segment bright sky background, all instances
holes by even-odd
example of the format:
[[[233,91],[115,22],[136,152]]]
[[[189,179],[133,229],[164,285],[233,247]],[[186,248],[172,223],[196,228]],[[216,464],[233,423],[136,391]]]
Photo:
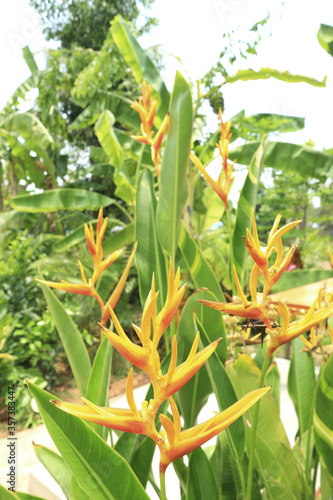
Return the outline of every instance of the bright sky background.
[[[236,69],[270,67],[310,76],[320,80],[328,74],[327,88],[319,88],[304,84],[289,84],[274,80],[240,82],[224,86],[226,120],[245,108],[247,115],[263,112],[281,113],[306,117],[306,127],[304,131],[284,136],[285,140],[302,143],[311,138],[318,148],[333,148],[333,59],[320,46],[316,37],[320,23],[333,25],[333,10],[331,2],[326,0],[286,0],[283,6],[279,0],[155,0],[151,13],[160,19],[160,26],[154,29],[152,35],[143,39],[141,43],[146,47],[157,44],[167,53],[180,57],[184,66],[178,65],[174,56],[167,57],[167,68],[162,75],[171,90],[176,68],[193,80],[200,78],[216,61],[221,50],[223,33],[236,29],[238,25],[244,34],[256,22],[262,20],[270,9],[272,37],[260,44],[257,57],[242,61]],[[29,71],[21,55],[21,48],[27,44],[33,52],[41,51],[45,44],[37,16],[28,5],[28,0],[12,0],[2,4],[0,20],[0,58],[2,73],[0,84],[0,108],[4,105],[17,86],[29,76]]]

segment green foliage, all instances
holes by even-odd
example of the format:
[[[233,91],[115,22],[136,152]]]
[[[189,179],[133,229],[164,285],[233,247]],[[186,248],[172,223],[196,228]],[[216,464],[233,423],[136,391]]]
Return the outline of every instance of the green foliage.
[[[62,47],[68,49],[75,45],[86,48],[91,48],[95,50],[99,50],[103,43],[108,31],[110,21],[118,14],[131,21],[136,21],[140,14],[140,6],[149,7],[153,0],[143,0],[139,2],[135,0],[131,0],[124,3],[118,0],[114,0],[107,2],[100,0],[94,1],[93,3],[88,1],[60,3],[54,0],[30,0],[30,3],[41,16],[44,27],[44,32],[48,39],[55,39],[60,41]],[[147,16],[143,29],[148,30],[157,21]]]
[[[41,12],[48,8],[57,24],[48,26],[49,37],[57,36],[62,43],[60,50],[50,51],[47,69],[41,73],[29,49],[23,53],[33,76],[18,90],[1,114],[0,145],[5,153],[2,174],[13,207],[22,211],[2,215],[6,230],[1,239],[5,265],[0,266],[0,275],[4,284],[0,302],[1,341],[1,378],[17,387],[20,417],[31,399],[19,381],[23,374],[34,380],[27,382],[48,430],[63,458],[41,447],[37,452],[71,499],[148,499],[145,487],[153,480],[150,469],[157,444],[162,453],[192,432],[191,445],[186,449],[193,452],[199,432],[195,426],[210,394],[214,393],[227,430],[210,450],[194,450],[187,466],[181,458],[174,463],[185,498],[245,498],[278,498],[311,500],[315,481],[319,453],[323,466],[323,491],[330,491],[332,423],[325,410],[331,403],[331,357],[316,382],[312,354],[300,353],[299,338],[295,342],[287,385],[298,415],[300,444],[291,449],[279,415],[280,379],[276,364],[272,363],[266,374],[269,349],[258,347],[255,362],[247,353],[256,348],[247,329],[234,318],[224,321],[220,311],[227,303],[221,284],[232,290],[231,266],[234,262],[245,283],[247,252],[241,237],[251,225],[250,208],[259,206],[259,238],[264,242],[283,200],[286,221],[303,215],[303,224],[292,235],[304,247],[315,243],[314,233],[328,237],[332,231],[331,208],[331,184],[332,156],[306,146],[262,140],[262,134],[300,130],[304,125],[303,119],[272,114],[246,116],[242,111],[232,118],[232,140],[239,138],[249,141],[231,151],[229,156],[250,167],[236,207],[227,207],[188,161],[191,147],[206,167],[211,162],[221,130],[198,140],[198,110],[206,98],[216,113],[223,104],[222,85],[238,81],[273,78],[322,86],[326,82],[266,68],[259,71],[241,70],[232,77],[222,61],[203,80],[206,93],[201,95],[199,82],[197,100],[193,106],[191,85],[177,72],[171,97],[157,67],[135,38],[128,22],[111,11],[117,4],[81,2],[60,4],[50,0],[32,0]],[[131,410],[107,409],[110,371],[120,359],[112,359],[113,348],[104,336],[97,347],[100,312],[92,297],[96,298],[104,314],[103,296],[108,297],[119,280],[125,290],[116,306],[117,317],[126,333],[122,333],[113,317],[122,344],[120,353],[131,339],[132,351],[125,361],[126,371],[138,351],[148,357],[155,347],[145,336],[161,324],[145,318],[162,310],[166,324],[174,316],[159,349],[167,354],[160,367],[157,350],[147,372],[155,377],[142,406],[136,409],[131,398],[131,373],[127,383],[127,400]],[[91,277],[96,267],[96,251],[85,249],[83,223],[90,223],[98,233],[95,211],[102,203],[109,218],[103,243],[104,255],[137,242],[136,268],[124,283],[122,258],[106,269],[94,288],[93,297],[71,296],[63,290],[52,291],[41,285],[50,313],[46,310],[33,278],[39,263],[46,278],[76,284],[87,281],[72,264],[78,256],[85,274]],[[106,444],[108,429],[96,423],[87,424],[49,403],[52,396],[40,387],[56,380],[54,361],[63,348],[82,397],[89,399],[87,413],[98,411],[98,420],[112,426],[117,417],[127,420],[129,432],[140,431],[139,435],[116,432],[118,440],[115,446]],[[162,163],[160,180],[155,174],[149,146],[136,142],[131,136],[139,133],[140,121],[130,104],[138,99],[143,78],[152,86],[153,99],[157,96],[158,108],[152,127],[153,134],[169,109],[170,126],[161,145]],[[172,367],[201,358],[191,349],[197,337],[200,351],[219,338],[219,345],[207,361],[174,396],[185,432],[179,439],[176,415],[168,413],[168,402],[156,397],[165,380],[171,386],[167,373]],[[231,404],[266,383],[274,386],[261,403],[232,424],[234,415]],[[189,286],[181,301],[182,312],[176,317],[176,290],[167,289],[167,262],[181,269],[181,283],[186,280]],[[281,290],[311,281],[320,275],[312,270],[281,277]],[[39,89],[36,107],[32,112],[17,113],[18,101],[33,84]],[[253,27],[254,40],[240,47],[240,58],[255,53],[265,19]],[[274,188],[258,191],[262,168],[271,166]],[[35,179],[45,192],[37,194],[22,194],[18,179],[28,182]],[[159,297],[145,308],[153,273]],[[124,16],[136,18],[138,10],[134,2],[118,8]],[[134,333],[132,323],[140,324],[139,299],[144,307],[142,332]],[[219,302],[217,310],[208,307],[197,299]],[[320,193],[321,207],[312,207],[311,198]],[[161,431],[157,413],[164,413],[165,435]],[[252,309],[242,296],[243,305],[231,304],[237,308]],[[224,53],[232,67],[234,61],[231,50]],[[154,400],[159,406],[149,422]],[[97,31],[83,32],[89,22]],[[63,347],[56,340],[53,320]],[[281,334],[281,328],[273,324],[274,334]],[[210,431],[214,416],[203,432]],[[309,229],[315,220],[320,227]],[[315,444],[310,438],[314,426]],[[216,81],[218,69],[223,80]],[[114,18],[110,29],[108,15]],[[292,244],[288,235],[283,243]]]
[[[24,378],[28,376],[41,387],[54,383],[57,378],[55,366],[55,361],[62,351],[61,343],[59,343],[52,318],[47,310],[45,310],[45,305],[34,277],[36,272],[35,264],[44,252],[48,252],[48,243],[43,243],[39,247],[35,238],[29,237],[27,230],[20,233],[12,233],[8,238],[2,250],[2,255],[0,267],[0,280],[2,284],[2,289],[0,297],[0,334],[1,352],[12,357],[8,359],[0,359],[1,383],[1,395],[7,403],[7,385],[14,385],[16,389],[17,403],[16,408],[18,421],[24,426],[29,426],[32,422],[32,412],[28,411],[31,399],[26,391]]]
[[[332,56],[333,56],[333,27],[325,24],[321,24],[318,32],[317,35],[318,40],[321,46]]]

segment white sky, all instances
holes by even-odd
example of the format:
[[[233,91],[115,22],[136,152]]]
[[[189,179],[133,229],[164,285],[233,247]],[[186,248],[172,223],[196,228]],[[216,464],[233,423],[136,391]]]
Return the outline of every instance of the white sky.
[[[243,109],[247,115],[263,112],[288,114],[306,117],[306,127],[304,131],[283,136],[287,140],[301,143],[311,138],[317,147],[333,148],[333,59],[319,45],[316,36],[320,23],[333,25],[333,7],[331,1],[287,0],[282,7],[280,0],[156,0],[151,13],[160,19],[160,26],[154,29],[152,35],[141,42],[145,46],[160,44],[166,52],[180,57],[184,67],[179,66],[174,57],[168,56],[167,70],[162,74],[171,89],[176,67],[180,69],[186,77],[186,71],[192,80],[200,78],[216,61],[221,50],[223,33],[239,27],[245,32],[256,22],[262,20],[267,14],[267,8],[271,13],[272,37],[259,46],[259,56],[240,63],[235,69],[270,67],[311,76],[319,80],[328,75],[327,88],[319,88],[304,84],[289,84],[275,80],[240,82],[224,86],[225,115],[227,119]],[[21,48],[27,44],[33,52],[41,51],[45,44],[38,22],[38,17],[28,5],[28,0],[12,0],[2,4],[0,12],[0,58],[2,73],[0,84],[0,109],[17,87],[30,74],[21,54]]]

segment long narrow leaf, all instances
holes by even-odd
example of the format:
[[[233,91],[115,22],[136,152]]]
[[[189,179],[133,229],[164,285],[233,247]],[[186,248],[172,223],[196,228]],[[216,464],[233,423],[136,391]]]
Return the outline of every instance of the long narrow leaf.
[[[233,404],[237,401],[236,393],[225,369],[217,353],[215,351],[207,361],[206,366],[213,390],[215,394],[220,411],[224,410]],[[245,444],[245,428],[243,418],[239,418],[230,426],[226,430],[228,436],[229,444],[235,459],[241,465],[244,452]],[[210,344],[211,341],[206,330],[196,316],[196,323],[201,334],[201,340],[204,347]],[[240,465],[238,468],[240,473],[242,473]]]
[[[218,301],[224,302],[225,298],[220,286],[215,276],[213,271],[210,267],[193,238],[189,235],[184,225],[182,223],[178,244],[187,267],[191,275],[194,285],[196,289],[206,287],[217,297]]]
[[[286,82],[291,83],[306,83],[314,86],[321,87],[326,87],[326,76],[321,82],[315,79],[307,76],[301,75],[294,75],[287,71],[281,71],[276,69],[268,68],[261,68],[258,72],[251,69],[243,70],[239,70],[235,75],[226,77],[223,85],[229,83],[233,83],[240,80],[243,81],[273,78]]]
[[[298,434],[300,439],[305,431],[309,429],[311,414],[311,406],[309,403],[312,399],[315,386],[315,381],[314,362],[312,356],[304,352],[301,352],[304,345],[300,338],[297,338],[292,341],[293,354],[288,375],[288,392],[293,402],[298,417],[299,425],[299,429]]]
[[[59,485],[68,499],[71,500],[73,499],[71,486],[72,474],[70,470],[61,456],[48,448],[44,446],[33,443],[35,452],[37,456],[40,461]]]
[[[264,138],[258,149],[253,157],[249,166],[249,170],[242,189],[240,195],[237,207],[235,224],[232,239],[232,244],[233,262],[240,278],[243,277],[245,266],[245,262],[247,251],[242,236],[246,234],[246,228],[251,228],[251,207],[255,211],[257,196],[259,185],[260,176],[262,168],[262,161],[265,144]],[[229,273],[232,274],[232,268]]]
[[[121,54],[130,68],[132,69],[136,81],[141,84],[144,78],[148,84],[150,84],[157,94],[159,99],[159,104],[157,116],[161,119],[155,123],[159,125],[167,112],[169,103],[169,93],[161,77],[159,72],[152,61],[139,44],[131,32],[127,24],[119,14],[113,19],[111,26],[111,30],[113,38]]]
[[[50,399],[57,399],[50,394],[28,381],[28,386],[31,393],[36,399],[37,404],[47,429],[54,442],[68,466],[71,470],[80,487],[95,500],[125,500],[130,497],[136,500],[148,500],[148,496],[142,487],[125,460],[109,446],[84,422],[80,419],[60,410],[50,403]]]
[[[272,500],[279,498],[294,500],[296,498],[302,498],[301,484],[294,458],[292,454],[287,436],[279,416],[273,395],[268,392],[260,402],[259,421],[256,436],[255,465],[265,487],[266,496]],[[241,354],[233,364],[226,365],[226,370],[234,387],[238,398],[259,386],[260,371],[255,363],[249,355]],[[252,441],[251,426],[246,426],[246,443],[248,448]],[[246,414],[246,417],[252,426],[255,408],[250,408]]]
[[[81,189],[67,189],[64,188],[60,189],[49,190],[39,194],[16,196],[11,199],[11,206],[17,210],[31,213],[46,212],[50,212],[60,210],[97,210],[102,206],[106,207],[113,203],[113,199],[98,193],[88,191]]]
[[[329,177],[333,175],[333,156],[327,153],[316,150],[309,146],[276,141],[267,141],[265,149],[263,161],[264,167],[271,167],[275,169],[288,172],[293,171],[316,178]],[[237,159],[238,164],[248,165],[260,144],[257,140],[235,148],[229,152],[230,159]]]
[[[113,114],[108,110],[104,110],[101,114],[94,128],[97,137],[100,143],[107,155],[111,164],[116,168],[120,169],[123,163],[124,155],[122,148],[118,141],[117,137],[113,129],[113,126],[115,122],[115,118]]]
[[[54,320],[63,346],[65,351],[78,387],[80,391],[81,395],[85,395],[91,370],[91,366],[89,356],[87,350],[79,333],[72,319],[67,313],[64,307],[52,291],[46,286],[42,284],[42,290],[52,316]]]
[[[192,128],[192,100],[190,87],[186,81],[179,72],[177,72],[170,104],[170,125],[168,138],[165,149],[161,171],[160,186],[160,196],[157,208],[157,225],[159,238],[163,248],[170,256],[174,263],[180,229],[181,216],[185,203],[187,195],[187,178],[188,162],[190,151]]]
[[[165,259],[157,236],[156,213],[156,200],[153,183],[153,176],[147,168],[143,173],[139,181],[137,192],[136,213],[136,240],[138,244],[136,255],[136,262],[138,270],[141,302],[144,305],[151,286],[153,272],[155,274],[156,290],[159,290],[158,302],[161,310],[165,302],[167,290],[166,279]]]
[[[87,386],[86,398],[98,406],[102,406],[104,407],[108,406],[111,363],[113,349],[111,344],[104,335],[96,354]],[[102,437],[106,440],[107,434],[107,429],[100,425],[96,424],[92,424],[92,428]]]
[[[217,478],[214,477],[213,471],[210,463],[204,451],[200,447],[192,452],[189,464],[189,469],[186,499],[189,500],[207,500],[205,499],[215,500],[219,500],[219,493],[217,485]]]
[[[333,478],[333,356],[330,356],[329,360],[322,368],[323,371],[320,378],[319,386],[317,390],[314,417],[314,432],[316,448],[327,469]]]
[[[13,492],[9,490],[0,484],[0,496],[1,500],[45,500],[43,498],[28,494],[20,492],[17,492],[14,488]],[[11,487],[10,484],[9,487]]]
[[[28,381],[28,386],[31,393],[35,398],[40,412],[49,433],[79,485],[93,500],[126,500],[130,498],[134,500],[148,500],[148,496],[125,460],[109,446],[84,422],[80,419],[64,412],[50,403],[50,399],[56,399],[50,394]]]
[[[227,345],[222,316],[219,312],[205,306],[197,301],[200,299],[216,300],[216,297],[210,292],[206,290],[199,290],[188,299],[182,312],[177,331],[177,338],[183,340],[184,347],[182,359],[184,362],[188,355],[193,343],[198,330],[193,318],[194,311],[208,333],[209,337],[208,344],[221,337],[223,337],[215,353],[223,364],[227,356]],[[211,381],[208,375],[205,363],[198,372],[178,393],[179,400],[184,420],[187,427],[193,426],[200,411],[206,403],[208,395],[213,392]]]

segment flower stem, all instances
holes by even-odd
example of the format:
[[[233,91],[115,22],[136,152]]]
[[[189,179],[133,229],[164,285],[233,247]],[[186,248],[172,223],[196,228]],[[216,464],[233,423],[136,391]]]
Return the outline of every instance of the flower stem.
[[[160,500],[167,500],[166,493],[165,476],[165,470],[164,472],[160,471]]]
[[[252,440],[250,446],[249,463],[248,468],[247,491],[247,500],[251,500],[252,488],[252,482],[253,468],[254,456],[256,441],[256,435],[258,423],[259,415],[260,403],[260,399],[255,407],[255,411],[252,426]],[[268,350],[265,357],[261,372],[259,383],[259,389],[263,387],[266,373],[268,368],[271,357],[271,352]]]

